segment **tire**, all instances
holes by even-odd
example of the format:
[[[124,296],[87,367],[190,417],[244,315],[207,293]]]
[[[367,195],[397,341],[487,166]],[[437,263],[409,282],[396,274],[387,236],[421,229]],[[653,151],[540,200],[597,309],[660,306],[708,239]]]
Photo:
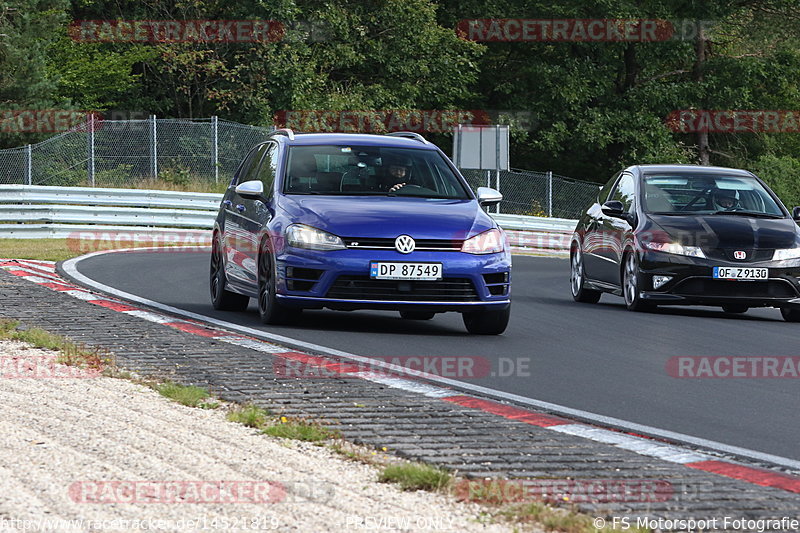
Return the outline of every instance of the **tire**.
[[[400,311],[400,315],[403,319],[414,320],[430,320],[435,316],[435,312],[417,311]]]
[[[721,307],[725,313],[735,314],[739,314],[747,312],[750,308],[744,305],[730,304],[732,305],[727,305]]]
[[[248,306],[250,298],[247,296],[232,292],[227,289],[227,280],[224,269],[224,260],[222,255],[221,244],[218,237],[215,237],[212,246],[209,285],[212,303],[214,309],[228,311],[245,311]]]
[[[581,250],[578,246],[572,252],[570,256],[571,270],[570,279],[571,291],[573,299],[577,302],[588,303],[598,303],[602,294],[600,291],[585,288],[585,273]]]
[[[462,316],[464,324],[468,332],[472,334],[485,335],[497,335],[503,333],[507,327],[510,317],[510,305],[502,310],[487,310],[465,313]]]
[[[262,323],[270,325],[283,325],[288,324],[299,318],[302,312],[301,309],[287,307],[279,303],[276,294],[276,282],[275,277],[276,271],[272,254],[267,250],[260,250],[258,260],[258,305],[259,315]]]
[[[633,251],[629,251],[623,256],[622,277],[622,288],[626,306],[629,311],[639,312],[652,310],[654,306],[642,301],[640,296],[641,278],[638,261],[636,255]]]
[[[781,308],[781,312],[783,319],[787,322],[800,322],[800,309],[786,308]]]

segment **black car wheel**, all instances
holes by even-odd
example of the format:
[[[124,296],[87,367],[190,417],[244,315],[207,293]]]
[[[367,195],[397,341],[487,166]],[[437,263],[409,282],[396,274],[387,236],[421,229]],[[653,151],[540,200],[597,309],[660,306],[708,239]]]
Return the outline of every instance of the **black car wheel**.
[[[571,254],[571,273],[570,278],[571,290],[573,298],[576,302],[591,303],[597,303],[600,299],[602,292],[585,288],[585,277],[582,253],[580,247],[576,247]]]
[[[783,319],[787,322],[800,322],[800,309],[785,308],[781,308],[781,312]]]
[[[640,296],[640,278],[638,261],[634,252],[630,251],[625,254],[623,263],[622,276],[622,286],[623,294],[627,309],[633,311],[644,311],[652,309],[652,305],[643,302]]]
[[[212,302],[213,307],[218,310],[233,311],[242,311],[246,310],[249,303],[250,297],[232,292],[227,290],[227,280],[224,269],[224,260],[222,255],[221,244],[218,238],[215,238],[212,245],[212,249],[210,265],[210,278],[209,283]]]
[[[432,312],[418,311],[400,311],[400,315],[403,319],[418,320],[428,320],[432,319],[436,314]]]
[[[272,254],[266,250],[262,250],[259,254],[258,269],[258,308],[261,321],[265,324],[276,325],[289,323],[298,318],[302,311],[301,309],[291,308],[281,305],[278,301],[276,295],[276,288],[275,269]]]
[[[510,305],[502,310],[485,310],[473,312],[463,313],[462,317],[465,326],[468,332],[473,334],[488,335],[497,335],[503,333],[507,327],[510,317]]]
[[[734,304],[730,305],[726,305],[721,307],[725,313],[738,314],[744,313],[748,311],[750,307],[743,305],[737,305]]]

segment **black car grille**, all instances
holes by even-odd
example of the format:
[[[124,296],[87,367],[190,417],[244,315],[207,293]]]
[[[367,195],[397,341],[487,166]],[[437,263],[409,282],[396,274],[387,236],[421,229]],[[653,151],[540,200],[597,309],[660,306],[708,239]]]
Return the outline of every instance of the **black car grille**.
[[[797,292],[789,282],[776,280],[758,281],[733,281],[698,278],[690,278],[679,283],[672,292],[679,295],[690,296],[761,298],[793,298],[798,296]]]
[[[457,302],[476,301],[478,297],[472,281],[468,279],[452,278],[447,278],[437,281],[410,281],[380,280],[372,279],[366,276],[348,276],[339,276],[330,289],[325,297],[334,299],[369,300],[381,301],[386,300]]]
[[[707,259],[724,260],[722,261],[747,263],[751,262],[768,261],[772,260],[774,249],[758,249],[733,248],[729,249],[703,249]],[[738,259],[733,255],[737,251],[742,251],[746,253],[746,259]]]
[[[395,238],[354,238],[348,237],[343,239],[347,248],[360,249],[395,249]],[[418,239],[417,239],[415,239],[415,251],[460,251],[463,244],[463,240]]]

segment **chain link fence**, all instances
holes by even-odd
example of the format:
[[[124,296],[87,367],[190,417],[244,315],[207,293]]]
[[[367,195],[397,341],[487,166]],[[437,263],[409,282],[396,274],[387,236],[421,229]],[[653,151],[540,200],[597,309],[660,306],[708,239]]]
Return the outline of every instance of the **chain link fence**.
[[[472,189],[482,186],[495,188],[503,194],[503,200],[493,211],[497,213],[575,219],[579,218],[588,204],[596,199],[599,188],[598,184],[569,178],[548,172],[541,172],[515,169],[500,172],[490,171],[461,169]]]
[[[212,117],[208,119],[157,119],[153,116],[143,120],[105,120],[96,122],[90,117],[89,121],[40,143],[18,148],[0,150],[0,184],[15,184],[136,188],[154,187],[155,183],[219,191],[220,183],[224,187],[249,149],[269,135],[271,128],[249,126]],[[499,189],[505,199],[493,210],[499,213],[566,218],[577,218],[587,203],[596,197],[599,185],[542,172],[519,170],[503,171],[499,173],[465,169],[461,171],[472,187],[487,186]]]

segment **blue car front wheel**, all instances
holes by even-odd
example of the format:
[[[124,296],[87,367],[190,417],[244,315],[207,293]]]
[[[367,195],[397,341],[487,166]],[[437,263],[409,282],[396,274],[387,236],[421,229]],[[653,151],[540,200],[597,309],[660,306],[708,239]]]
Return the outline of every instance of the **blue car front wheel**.
[[[463,313],[463,322],[468,332],[472,334],[489,335],[497,335],[503,333],[507,327],[510,319],[510,304],[503,309],[499,310],[489,309]]]
[[[258,308],[261,321],[265,324],[275,325],[282,324],[286,324],[298,318],[303,310],[296,308],[291,308],[281,305],[278,301],[276,296],[277,276],[273,255],[266,250],[262,250],[259,255],[258,268]]]

